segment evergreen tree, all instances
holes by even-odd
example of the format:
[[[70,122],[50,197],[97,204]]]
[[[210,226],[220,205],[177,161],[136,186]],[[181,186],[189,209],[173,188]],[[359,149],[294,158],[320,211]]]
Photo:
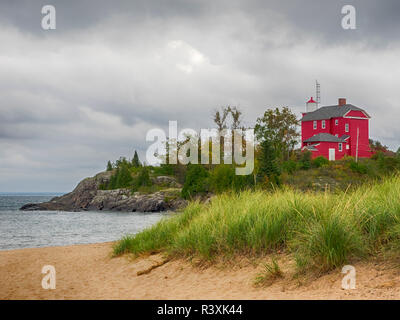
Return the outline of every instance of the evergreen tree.
[[[260,143],[261,150],[259,160],[258,180],[262,183],[260,184],[268,185],[271,183],[276,185],[280,185],[280,173],[281,175],[280,169],[278,165],[276,153],[269,140],[266,139]]]
[[[132,165],[135,167],[139,167],[141,165],[140,162],[138,155],[136,150],[135,150],[133,159],[132,160]]]
[[[128,166],[124,165],[122,165],[118,171],[118,173],[116,181],[116,188],[125,188],[130,186],[133,180],[130,172]]]
[[[107,169],[105,170],[109,171],[112,171],[113,169],[111,162],[112,161],[108,161],[107,165]]]
[[[309,150],[302,152],[301,158],[300,160],[301,168],[305,170],[307,170],[311,168],[312,158],[312,154]]]
[[[119,168],[117,168],[115,173],[111,176],[110,181],[109,181],[107,189],[113,189],[117,188],[117,177],[119,173]]]
[[[149,171],[147,167],[145,166],[140,169],[137,179],[137,182],[139,186],[151,186],[151,182],[149,174]]]

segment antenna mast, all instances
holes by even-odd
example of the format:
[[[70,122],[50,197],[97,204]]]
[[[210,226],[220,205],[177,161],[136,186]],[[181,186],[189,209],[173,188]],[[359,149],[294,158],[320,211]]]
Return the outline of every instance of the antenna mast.
[[[316,79],[316,95],[317,109],[319,108],[320,104],[320,84]]]

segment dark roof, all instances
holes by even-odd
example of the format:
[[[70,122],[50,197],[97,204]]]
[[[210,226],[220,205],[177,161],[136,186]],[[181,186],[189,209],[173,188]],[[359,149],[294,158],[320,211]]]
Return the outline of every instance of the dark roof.
[[[341,137],[339,138],[342,139],[344,141],[348,139],[349,138],[351,137],[348,135],[344,135]]]
[[[317,151],[319,150],[314,147],[317,145],[313,144],[315,145],[304,146],[303,149],[306,149],[310,151]]]
[[[303,141],[304,143],[313,142],[343,142],[343,140],[331,134],[327,133],[319,133]]]
[[[348,104],[341,106],[337,105],[331,106],[325,106],[318,109],[312,112],[305,114],[301,120],[302,121],[307,121],[320,120],[334,118],[338,117],[342,117],[348,112],[352,110],[358,111],[362,111],[363,112],[369,117],[369,115],[362,109],[350,104]]]

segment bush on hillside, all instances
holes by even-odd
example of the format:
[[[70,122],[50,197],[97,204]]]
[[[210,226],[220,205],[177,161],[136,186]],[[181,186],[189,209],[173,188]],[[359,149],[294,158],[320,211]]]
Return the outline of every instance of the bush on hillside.
[[[321,156],[316,157],[313,161],[312,159],[312,163],[313,167],[319,168],[325,165],[327,165],[329,164],[329,160],[325,157]]]
[[[208,172],[202,165],[196,164],[190,164],[187,166],[187,170],[185,179],[181,194],[183,198],[188,199],[193,197],[199,194],[205,194],[208,190],[207,184]]]
[[[307,151],[302,152],[299,162],[300,164],[300,168],[304,170],[307,170],[311,168],[312,160],[311,162],[312,157],[312,153],[311,152],[307,150]]]
[[[142,168],[141,166],[137,175],[134,179],[132,185],[132,191],[138,191],[139,188],[146,187],[150,187],[152,184],[149,173],[149,171],[148,167],[144,166]]]
[[[358,162],[353,161],[351,162],[350,163],[350,169],[354,172],[356,172],[360,174],[366,174],[367,172],[367,167],[365,165]]]
[[[236,175],[235,167],[233,165],[229,165],[221,164],[223,165],[218,165],[211,170],[209,176],[209,180],[210,190],[215,193],[220,193],[228,191],[239,191],[244,190],[248,188],[252,188],[254,185],[254,180],[253,175]]]
[[[282,171],[286,172],[290,174],[292,174],[296,171],[297,167],[297,162],[293,160],[287,160],[289,161],[284,161],[282,164]]]

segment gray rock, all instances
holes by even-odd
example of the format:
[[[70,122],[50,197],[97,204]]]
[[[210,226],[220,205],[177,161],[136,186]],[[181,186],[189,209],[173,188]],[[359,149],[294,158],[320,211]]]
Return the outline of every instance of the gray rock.
[[[155,212],[180,209],[187,205],[187,202],[179,197],[180,189],[170,189],[149,194],[141,194],[137,192],[132,194],[130,190],[126,189],[104,190],[99,190],[100,185],[107,183],[111,179],[112,172],[102,172],[93,177],[82,180],[72,192],[62,196],[54,198],[47,202],[36,204],[27,204],[21,207],[20,210],[32,211],[39,210],[81,211],[84,210],[98,211],[96,210],[135,212],[135,211],[144,212]],[[169,181],[169,187],[172,183],[172,179],[176,182],[172,177],[159,177],[159,181]]]
[[[175,188],[181,188],[182,186],[182,185],[178,183],[174,177],[168,176],[158,176],[151,179],[154,185],[155,184],[161,186]]]

